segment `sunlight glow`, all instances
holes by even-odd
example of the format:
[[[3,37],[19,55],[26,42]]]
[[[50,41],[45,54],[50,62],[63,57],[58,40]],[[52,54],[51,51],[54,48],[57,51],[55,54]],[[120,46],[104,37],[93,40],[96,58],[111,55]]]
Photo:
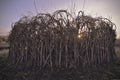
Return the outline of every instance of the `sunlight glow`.
[[[79,33],[78,36],[78,38],[81,38],[82,37]]]
[[[76,37],[81,38],[82,36],[80,32],[80,28],[78,31],[78,36]]]

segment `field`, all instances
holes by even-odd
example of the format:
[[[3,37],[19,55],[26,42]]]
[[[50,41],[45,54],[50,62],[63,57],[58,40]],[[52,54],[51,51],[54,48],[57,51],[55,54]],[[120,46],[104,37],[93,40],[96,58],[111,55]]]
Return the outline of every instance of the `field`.
[[[116,40],[116,42],[115,46],[116,44],[115,48],[116,52],[118,58],[120,58],[120,39]]]
[[[7,57],[9,52],[8,46],[9,47],[8,43],[1,43],[0,46],[0,56],[5,57]]]
[[[8,61],[6,60],[9,52],[9,46],[7,40],[1,42],[0,45],[0,80],[42,80],[40,79],[45,80],[120,80],[120,39],[116,40],[115,46],[116,54],[118,58],[119,59],[115,62],[109,65],[109,67],[99,70],[83,71],[83,73],[79,72],[75,70],[68,72],[70,71],[66,71],[60,72],[50,73],[47,71],[39,72],[41,71],[17,71],[14,65],[13,65]]]

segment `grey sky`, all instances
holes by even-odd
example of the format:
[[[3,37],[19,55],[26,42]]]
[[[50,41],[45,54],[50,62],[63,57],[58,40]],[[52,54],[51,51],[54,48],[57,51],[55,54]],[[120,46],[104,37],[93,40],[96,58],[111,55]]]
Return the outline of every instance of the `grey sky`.
[[[0,0],[0,34],[8,34],[8,32],[9,32],[11,28],[11,24],[19,20],[22,16],[27,15],[36,15],[35,9],[34,6],[34,0]],[[120,11],[119,7],[120,5],[120,0],[85,0],[85,7],[84,5],[85,14],[91,15],[94,16],[101,16],[106,17],[112,20],[117,26],[117,37],[119,37],[120,35],[120,13],[119,15]],[[75,10],[76,12],[80,10],[82,10],[84,0],[36,0],[36,5],[39,13],[40,12],[51,12],[49,13],[56,11],[54,10],[62,9],[66,9],[70,10],[73,6],[74,3],[75,5]]]

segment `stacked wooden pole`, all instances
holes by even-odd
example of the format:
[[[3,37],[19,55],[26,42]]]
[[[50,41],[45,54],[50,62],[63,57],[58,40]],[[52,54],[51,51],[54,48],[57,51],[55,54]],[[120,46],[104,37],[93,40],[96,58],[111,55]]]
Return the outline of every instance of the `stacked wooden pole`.
[[[115,39],[115,30],[112,28],[116,26],[109,20],[105,18],[99,18],[101,17],[93,18],[90,16],[84,15],[84,14],[81,10],[78,14],[78,16],[74,17],[68,12],[65,10],[59,10],[51,14],[43,14],[41,13],[36,16],[32,17],[33,18],[25,17],[21,18],[19,21],[14,24],[11,33],[9,37],[10,47],[9,57],[12,61],[13,63],[22,67],[37,67],[41,69],[46,68],[54,69],[59,68],[59,69],[64,68],[79,68],[89,66],[94,66],[99,65],[113,61],[115,58],[115,51],[114,47]]]

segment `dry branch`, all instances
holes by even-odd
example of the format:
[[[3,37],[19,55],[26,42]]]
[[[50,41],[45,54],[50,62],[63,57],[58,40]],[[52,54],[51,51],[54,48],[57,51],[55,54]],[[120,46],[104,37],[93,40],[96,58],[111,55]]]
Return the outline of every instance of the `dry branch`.
[[[40,69],[47,68],[53,69],[58,68],[78,68],[90,66],[94,66],[103,64],[108,63],[114,60],[116,56],[115,55],[114,42],[115,44],[115,36],[116,38],[114,27],[116,26],[108,19],[99,17],[95,18],[86,15],[81,11],[79,12],[77,17],[73,17],[70,13],[65,10],[59,10],[51,14],[45,14],[41,13],[31,18],[27,17],[22,18],[11,27],[13,27],[11,33],[9,37],[10,47],[9,57],[13,62],[13,63],[27,68],[28,67],[39,67]]]

